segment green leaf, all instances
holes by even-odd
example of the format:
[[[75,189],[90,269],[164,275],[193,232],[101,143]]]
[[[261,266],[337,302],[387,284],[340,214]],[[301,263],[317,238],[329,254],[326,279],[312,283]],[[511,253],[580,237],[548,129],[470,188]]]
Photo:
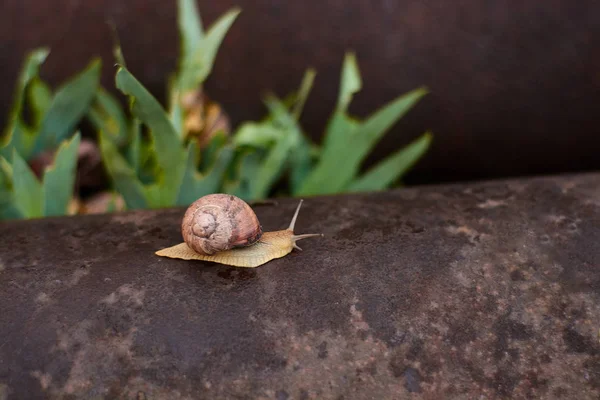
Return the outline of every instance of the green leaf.
[[[379,163],[364,174],[352,182],[346,190],[348,192],[356,192],[375,191],[387,189],[391,185],[403,176],[426,152],[429,147],[432,140],[431,132],[427,132],[416,140]]]
[[[39,69],[41,65],[46,59],[49,53],[49,49],[45,48],[39,48],[29,53],[21,69],[14,95],[13,103],[8,115],[7,125],[0,141],[0,154],[6,157],[10,157],[14,146],[19,153],[23,154],[28,150],[22,147],[31,141],[31,139],[25,139],[22,135],[27,135],[32,136],[32,133],[24,125],[21,114],[27,88],[31,80],[39,74]]]
[[[12,193],[8,191],[4,191],[0,190],[0,220],[15,219],[23,218],[23,215],[17,207],[14,201]]]
[[[340,147],[345,147],[347,142],[358,125],[358,120],[348,115],[347,110],[354,95],[360,91],[362,87],[362,81],[357,63],[355,54],[351,52],[346,52],[340,78],[340,86],[336,108],[327,125],[325,135],[323,142],[323,157],[327,158],[344,150]]]
[[[52,93],[50,87],[38,77],[31,80],[28,93],[29,101],[32,107],[34,127],[35,129],[39,129],[45,115],[49,109],[52,101]]]
[[[313,86],[316,75],[316,71],[310,67],[305,73],[299,89],[294,107],[292,114],[295,120],[298,121],[302,113],[304,106]]]
[[[68,210],[68,206],[72,198],[77,170],[78,153],[80,141],[80,134],[78,131],[71,139],[63,142],[59,147],[57,151],[52,165],[46,168],[43,177],[44,216],[51,216],[66,215]]]
[[[16,149],[13,149],[12,160],[13,175],[12,179],[13,183],[13,191],[15,204],[21,213],[28,218],[37,218],[43,216],[43,205],[44,203],[42,186],[33,172],[29,167],[26,161],[17,153]]]
[[[175,131],[180,138],[182,138],[184,133],[184,111],[181,103],[179,100],[179,94],[177,84],[177,76],[170,76],[168,83],[167,92],[169,95],[168,114],[172,125]]]
[[[99,86],[94,101],[88,111],[87,115],[96,130],[105,132],[112,140],[116,142],[117,146],[125,145],[131,138],[131,132],[128,126],[126,115],[119,101],[107,91],[103,88]]]
[[[116,25],[111,19],[108,23],[113,41],[112,50],[113,56],[115,59],[117,64],[126,67],[126,62],[122,52],[122,49],[118,32]]]
[[[201,71],[198,75],[200,80],[198,83],[202,82],[209,75],[212,70],[215,58],[219,48],[226,34],[237,17],[241,13],[241,9],[236,7],[228,11],[222,16],[210,27],[202,41],[200,46],[195,50],[195,57],[200,57],[202,61]]]
[[[215,134],[202,151],[202,155],[200,158],[199,166],[200,170],[205,171],[209,169],[214,163],[217,159],[221,151],[226,145],[228,141],[228,136],[223,131],[219,131],[215,133]]]
[[[143,185],[137,178],[135,172],[121,155],[112,140],[104,133],[100,130],[99,135],[99,144],[104,166],[113,183],[115,189],[123,198],[128,209],[142,209],[148,207],[148,202],[145,195],[145,190]]]
[[[349,123],[349,119],[338,115],[332,124],[333,135],[339,138],[334,142],[330,142],[328,147],[324,148],[320,161],[306,180],[299,191],[298,195],[329,194],[341,192],[353,179],[360,169],[360,165],[384,134],[415,104],[428,92],[423,87],[400,96],[386,105],[360,124]],[[341,132],[347,133],[343,138]]]
[[[178,0],[178,25],[181,42],[181,49],[180,60],[189,60],[193,55],[195,49],[198,48],[204,37],[203,27],[199,12],[196,4],[196,0]],[[187,62],[183,61],[184,66]]]
[[[320,157],[316,164],[305,177],[302,182],[298,182],[296,187],[295,196],[306,196],[318,194],[328,194],[337,193],[347,184],[338,185],[335,181],[342,172],[337,169],[343,166],[334,165],[346,155],[354,150],[354,146],[353,135],[360,125],[360,122],[341,113],[336,113],[328,123],[326,136],[336,136],[340,138],[334,142],[330,142],[329,146],[321,150]]]
[[[233,156],[233,148],[226,146],[220,149],[212,166],[205,174],[200,174],[197,170],[197,148],[194,143],[190,143],[188,147],[188,158],[186,171],[180,189],[176,204],[180,206],[187,206],[200,197],[218,191],[226,172],[228,166]]]
[[[283,132],[281,136],[270,150],[262,162],[256,172],[255,180],[252,183],[250,194],[252,199],[262,199],[267,197],[271,188],[282,173],[287,160],[291,151],[299,141],[300,133],[296,122],[290,114],[283,103],[273,96],[268,96],[266,103],[276,123],[280,126]]]
[[[351,52],[345,54],[343,67],[341,75],[340,87],[337,105],[337,111],[345,112],[347,109],[352,99],[353,95],[360,91],[362,87],[362,82],[355,54]]]
[[[0,190],[5,189],[12,185],[12,180],[13,172],[12,165],[4,157],[0,156]]]
[[[87,66],[85,70],[78,74],[60,87],[57,91],[52,100],[50,107],[45,116],[35,143],[32,155],[32,157],[45,150],[54,148],[67,137],[72,135],[73,131],[80,120],[86,113],[95,96],[99,83],[101,67],[101,60],[97,57]]]
[[[133,113],[143,123],[149,127],[153,140],[153,146],[160,168],[166,171],[181,167],[181,160],[184,156],[185,150],[181,146],[181,142],[179,136],[175,131],[165,111],[161,105],[139,81],[124,67],[119,67],[116,77],[116,82],[117,88],[130,98],[130,106]]]
[[[226,193],[230,193],[235,195],[246,201],[256,200],[253,194],[253,186],[259,169],[261,164],[262,152],[251,149],[243,148],[238,148],[238,156],[233,167],[233,179],[229,180],[224,183],[224,188]]]
[[[313,158],[311,154],[311,143],[303,134],[299,142],[296,147],[291,153],[290,158],[291,170],[290,176],[291,192],[296,193],[304,181],[309,175],[313,167]]]
[[[262,122],[245,122],[239,127],[232,139],[233,143],[238,146],[248,146],[266,148],[274,142],[282,138],[283,132],[281,129],[274,127],[272,121],[266,121]]]
[[[127,150],[127,160],[128,164],[132,167],[135,172],[136,176],[139,176],[141,172],[141,166],[142,138],[141,123],[138,118],[133,118],[131,125],[129,129],[130,133],[131,141]]]
[[[197,89],[200,84],[203,83],[207,76],[211,73],[216,55],[221,44],[227,32],[241,11],[239,8],[234,8],[223,15],[213,24],[199,44],[197,44],[191,57],[182,59],[181,71],[179,78],[179,91],[184,92]]]

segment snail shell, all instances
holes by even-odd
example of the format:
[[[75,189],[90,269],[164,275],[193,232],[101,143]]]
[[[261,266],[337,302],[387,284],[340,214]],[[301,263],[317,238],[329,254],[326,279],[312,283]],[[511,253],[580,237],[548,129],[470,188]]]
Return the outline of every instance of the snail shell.
[[[263,232],[257,216],[249,205],[238,197],[224,194],[211,194],[200,198],[190,205],[183,217],[181,228],[183,239],[188,246],[199,254],[210,255],[230,249],[249,246],[257,242],[262,236]]]

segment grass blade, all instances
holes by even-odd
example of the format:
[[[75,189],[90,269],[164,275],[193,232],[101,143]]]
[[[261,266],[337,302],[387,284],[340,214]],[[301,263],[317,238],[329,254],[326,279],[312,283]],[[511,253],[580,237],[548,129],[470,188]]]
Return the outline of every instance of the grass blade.
[[[348,192],[360,192],[385,190],[404,175],[426,152],[430,146],[432,139],[431,133],[427,132],[426,133],[402,149],[380,162],[360,177],[353,181],[346,190]]]
[[[43,177],[43,182],[44,216],[51,216],[66,215],[69,203],[72,199],[77,169],[78,153],[80,141],[80,133],[78,132],[69,140],[65,140],[59,147],[57,151],[52,165],[46,168]]]

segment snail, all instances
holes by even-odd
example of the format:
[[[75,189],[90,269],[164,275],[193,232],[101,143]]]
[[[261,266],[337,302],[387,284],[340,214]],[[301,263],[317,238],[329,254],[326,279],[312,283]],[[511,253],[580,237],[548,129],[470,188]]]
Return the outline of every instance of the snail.
[[[276,231],[264,232],[255,213],[247,203],[236,196],[224,194],[209,194],[198,199],[188,207],[182,219],[181,230],[184,242],[155,252],[159,256],[189,260],[203,260],[232,266],[254,268],[264,264],[274,259],[284,257],[294,249],[303,250],[295,243],[299,240],[324,235],[320,234],[294,234],[294,228],[303,199],[299,203],[287,229]]]

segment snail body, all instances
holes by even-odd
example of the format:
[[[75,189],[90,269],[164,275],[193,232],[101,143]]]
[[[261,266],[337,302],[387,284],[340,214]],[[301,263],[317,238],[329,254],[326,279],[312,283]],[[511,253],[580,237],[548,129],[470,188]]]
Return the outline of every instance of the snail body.
[[[188,260],[201,260],[239,267],[255,268],[277,258],[284,257],[294,249],[302,250],[295,242],[305,238],[323,236],[323,234],[307,234],[295,235],[294,228],[298,214],[303,201],[301,199],[287,229],[276,231],[264,232],[254,212],[249,205],[239,198],[235,196],[223,194],[211,194],[200,198],[190,205],[184,215],[181,226],[181,230],[184,242],[158,251],[155,254],[160,256]]]

